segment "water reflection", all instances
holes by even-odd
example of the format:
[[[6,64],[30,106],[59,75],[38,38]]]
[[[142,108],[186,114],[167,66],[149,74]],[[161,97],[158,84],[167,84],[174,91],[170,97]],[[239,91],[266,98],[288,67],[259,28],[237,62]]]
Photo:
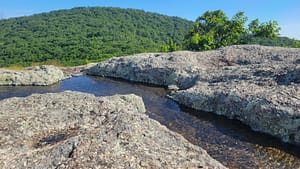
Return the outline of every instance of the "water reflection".
[[[145,86],[140,84],[133,84],[127,82],[95,77],[80,76],[65,80],[58,84],[46,87],[0,87],[0,99],[16,96],[20,97],[27,96],[33,93],[37,93],[58,92],[68,90],[78,91],[92,93],[98,96],[105,96],[117,94],[126,94],[133,93],[143,97],[147,109],[147,113],[151,118],[155,119],[172,130],[181,134],[191,142],[198,145],[207,150],[210,155],[230,168],[283,168],[298,169],[300,166],[300,148],[292,145],[284,144],[270,136],[252,131],[246,126],[237,121],[227,119],[221,116],[214,115],[210,113],[201,112],[181,107],[177,103],[165,97],[168,92],[162,88]]]

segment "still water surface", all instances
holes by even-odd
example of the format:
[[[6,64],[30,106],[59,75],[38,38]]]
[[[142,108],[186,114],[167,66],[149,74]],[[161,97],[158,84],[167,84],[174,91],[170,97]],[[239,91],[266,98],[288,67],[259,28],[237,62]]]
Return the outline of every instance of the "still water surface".
[[[83,92],[92,93],[98,96],[107,96],[117,94],[126,94],[133,93],[142,97],[145,103],[148,115],[170,129],[181,134],[192,143],[200,146],[205,149],[214,158],[218,160],[226,166],[230,168],[247,168],[251,169],[258,168],[265,168],[278,169],[282,168],[293,169],[298,169],[300,166],[300,147],[284,144],[270,136],[252,131],[246,126],[237,121],[231,120],[209,113],[201,112],[181,107],[176,103],[166,97],[167,93],[165,89],[157,87],[153,87],[109,79],[96,77],[80,76],[65,80],[55,85],[44,87],[31,86],[25,87],[8,87],[0,86],[0,100],[11,97],[22,97],[27,96],[33,93],[38,93],[59,92],[67,90],[79,91]]]

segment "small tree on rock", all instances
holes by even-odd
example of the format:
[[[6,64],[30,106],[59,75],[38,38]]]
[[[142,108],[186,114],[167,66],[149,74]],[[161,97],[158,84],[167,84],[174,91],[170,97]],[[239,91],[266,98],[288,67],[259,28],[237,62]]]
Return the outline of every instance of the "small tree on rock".
[[[198,18],[195,23],[186,36],[186,40],[185,44],[187,49],[194,50],[208,50],[230,45],[237,44],[240,42],[241,36],[246,33],[245,24],[247,18],[242,11],[233,16],[231,20],[228,17],[222,10],[218,10],[216,11],[208,11]]]
[[[277,38],[279,36],[279,32],[281,28],[279,26],[277,22],[277,21],[272,20],[268,22],[264,22],[260,23],[258,19],[256,19],[250,22],[249,27],[250,35],[254,37],[271,38]]]
[[[224,12],[220,10],[214,11],[208,11],[198,18],[185,37],[185,48],[189,50],[199,51],[200,50],[209,50],[231,45],[247,43],[252,37],[270,38],[274,38],[278,37],[280,29],[276,21],[272,21],[261,23],[260,24],[258,19],[254,20],[249,24],[248,30],[245,25],[248,19],[243,12],[237,12],[230,20]]]

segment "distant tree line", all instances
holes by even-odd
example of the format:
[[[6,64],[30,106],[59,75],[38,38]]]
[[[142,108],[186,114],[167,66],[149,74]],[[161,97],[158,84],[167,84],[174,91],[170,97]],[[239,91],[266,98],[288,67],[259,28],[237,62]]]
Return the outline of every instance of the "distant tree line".
[[[22,17],[0,20],[0,67],[16,64],[27,66],[34,62],[40,62],[42,63],[53,60],[57,60],[64,65],[74,65],[83,64],[94,61],[99,61],[111,57],[146,52],[158,52],[162,50],[162,46],[169,43],[170,38],[175,43],[182,46],[186,32],[193,22],[176,17],[172,17],[133,9],[125,9],[106,7],[81,7],[68,10],[62,10],[39,14],[27,17]]]
[[[278,37],[280,28],[276,21],[262,22],[257,19],[252,21],[246,27],[247,18],[243,12],[239,12],[230,19],[222,10],[212,11],[207,11],[194,22],[176,17],[172,17],[133,9],[124,9],[108,7],[81,7],[68,10],[62,10],[39,14],[27,17],[22,17],[0,20],[0,67],[15,65],[29,66],[33,64],[54,63],[61,64],[65,66],[79,65],[102,60],[112,57],[145,52],[165,52],[181,50],[189,50],[198,51],[215,49],[220,47],[238,44],[256,44],[289,47],[300,47],[300,41],[284,37]]]

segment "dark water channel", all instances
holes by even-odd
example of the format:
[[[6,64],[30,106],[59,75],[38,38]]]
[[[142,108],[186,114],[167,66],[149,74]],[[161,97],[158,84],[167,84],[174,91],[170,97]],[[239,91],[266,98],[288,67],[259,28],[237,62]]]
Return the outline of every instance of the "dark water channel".
[[[20,97],[27,96],[33,93],[37,93],[58,92],[67,90],[80,91],[94,94],[100,96],[105,96],[117,94],[126,94],[133,93],[143,97],[147,110],[147,114],[152,118],[167,126],[168,128],[181,134],[192,143],[200,146],[205,149],[214,158],[218,160],[226,166],[230,168],[267,168],[278,169],[282,168],[293,169],[298,169],[300,166],[300,147],[284,144],[272,137],[259,133],[251,131],[247,126],[243,125],[237,121],[227,119],[221,116],[214,115],[210,113],[201,112],[181,107],[176,103],[166,97],[167,91],[162,88],[148,86],[109,79],[94,77],[80,76],[65,80],[56,85],[45,87],[0,87],[0,99],[2,99],[16,96]]]

